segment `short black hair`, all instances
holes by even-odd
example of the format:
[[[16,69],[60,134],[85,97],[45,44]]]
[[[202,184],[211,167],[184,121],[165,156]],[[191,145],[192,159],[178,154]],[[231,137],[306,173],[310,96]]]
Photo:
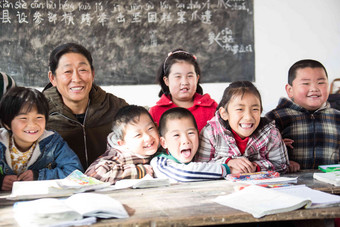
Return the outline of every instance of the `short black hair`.
[[[191,112],[188,109],[180,107],[176,107],[169,109],[163,113],[160,119],[159,124],[159,130],[160,136],[163,136],[163,138],[168,130],[166,126],[168,120],[178,119],[187,118],[191,119],[197,131],[198,131],[197,123],[196,122],[195,118]]]
[[[259,99],[260,103],[261,112],[263,111],[262,102],[260,93],[253,83],[249,81],[234,81],[225,89],[221,100],[217,108],[218,111],[220,107],[223,107],[228,112],[227,108],[229,103],[233,97],[239,95],[240,95],[242,98],[245,93],[249,93],[254,95],[255,96]]]
[[[128,105],[119,109],[114,118],[112,129],[112,138],[114,141],[123,140],[123,139],[125,135],[125,129],[126,125],[132,123],[136,123],[139,121],[140,117],[142,114],[146,114],[150,118],[152,122],[154,122],[152,117],[146,108],[142,106],[134,105]]]
[[[67,44],[63,44],[57,47],[51,52],[49,60],[49,70],[53,73],[51,74],[56,75],[56,70],[58,67],[59,61],[61,57],[65,54],[70,53],[77,53],[83,55],[88,61],[90,65],[92,70],[94,70],[93,64],[93,60],[90,52],[86,48],[81,45],[74,43],[65,43]]]
[[[49,107],[48,102],[44,95],[39,91],[35,89],[31,88],[19,87],[14,87],[9,90],[2,98],[0,104],[0,117],[2,125],[6,125],[11,128],[11,123],[14,118],[19,114],[23,107],[27,106],[27,109],[25,111],[29,112],[32,108],[36,107],[38,113],[44,115],[47,123],[49,112]]]
[[[323,68],[325,72],[327,79],[328,77],[328,75],[325,67],[319,62],[315,60],[309,59],[306,59],[298,61],[291,66],[288,72],[288,84],[292,86],[292,84],[296,77],[296,73],[298,69],[307,68],[307,67],[314,68]]]

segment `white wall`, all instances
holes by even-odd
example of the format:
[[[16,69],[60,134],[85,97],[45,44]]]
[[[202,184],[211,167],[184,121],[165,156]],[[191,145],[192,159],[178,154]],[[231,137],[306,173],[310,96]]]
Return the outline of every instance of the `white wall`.
[[[328,73],[330,82],[335,78],[340,78],[340,0],[254,0],[255,45],[255,56],[256,86],[260,90],[264,107],[264,113],[275,107],[280,97],[286,96],[284,87],[287,82],[287,73],[290,66],[297,61],[302,59],[309,58],[320,61],[326,68]],[[102,87],[107,91],[125,99],[128,103],[146,106],[153,106],[158,99],[159,85],[140,85],[136,86],[108,86]],[[201,84],[205,93],[209,93],[217,102],[219,102],[227,83],[213,83],[209,84]]]

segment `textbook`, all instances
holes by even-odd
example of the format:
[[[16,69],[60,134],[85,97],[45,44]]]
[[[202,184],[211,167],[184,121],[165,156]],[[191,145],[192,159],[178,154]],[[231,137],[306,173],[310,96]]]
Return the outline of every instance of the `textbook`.
[[[340,196],[312,189],[304,185],[296,185],[289,187],[267,188],[256,185],[251,185],[231,194],[217,197],[214,201],[222,205],[250,213],[256,218],[260,218],[266,215],[274,214],[291,211],[301,208],[316,208],[334,206],[340,206]]]
[[[264,171],[260,172],[249,173],[233,174],[229,174],[224,178],[228,181],[235,182],[242,182],[250,184],[264,184],[293,183],[297,183],[297,177],[281,177],[279,173],[275,171]]]
[[[241,190],[228,195],[218,196],[214,201],[222,205],[226,206],[246,212],[252,214],[256,218],[260,218],[266,215],[274,214],[279,213],[291,211],[304,207],[311,207],[312,201],[308,198],[295,196],[290,194],[259,186],[255,185],[252,185]]]
[[[335,171],[333,172],[319,173],[315,173],[313,174],[313,178],[320,181],[331,184],[335,186],[340,186],[340,173],[339,171]]]
[[[15,202],[13,209],[15,218],[20,226],[72,226],[78,223],[84,225],[91,224],[96,221],[96,218],[128,218],[129,216],[122,204],[109,196],[95,193],[80,193],[71,196],[65,199],[47,198],[39,199],[31,201]],[[93,217],[87,219],[85,217]]]
[[[340,171],[340,164],[335,164],[331,165],[320,165],[319,164],[318,169],[324,172],[329,172]]]
[[[110,186],[110,183],[100,181],[94,178],[87,176],[78,170],[74,170],[70,175],[63,179],[50,180],[30,181],[17,181],[13,183],[12,194],[6,199],[14,200],[33,199],[37,198],[52,197],[62,197],[69,196],[75,193],[83,192],[92,190],[96,190],[108,187]]]
[[[170,184],[170,180],[167,178],[154,178],[150,175],[148,174],[143,177],[144,178],[138,179],[126,179],[120,180],[115,183],[115,189],[132,188],[136,189],[139,188],[147,188],[158,187],[169,186]]]

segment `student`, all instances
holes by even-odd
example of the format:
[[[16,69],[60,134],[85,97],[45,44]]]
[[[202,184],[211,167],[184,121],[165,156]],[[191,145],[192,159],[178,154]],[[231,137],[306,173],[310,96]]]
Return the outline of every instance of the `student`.
[[[108,141],[107,151],[94,162],[90,166],[84,173],[99,180],[113,184],[122,179],[138,179],[142,178],[147,174],[153,176],[153,170],[149,164],[150,158],[157,150],[159,146],[159,136],[157,128],[152,118],[149,113],[144,107],[133,105],[129,105],[120,109],[114,118],[113,128],[107,139]]]
[[[203,90],[199,83],[201,72],[197,61],[196,56],[181,49],[177,49],[169,53],[167,57],[158,70],[157,80],[161,87],[159,94],[160,99],[155,106],[151,107],[149,111],[157,125],[162,114],[167,110],[174,107],[181,107],[186,108],[192,112],[196,120],[199,131],[206,125],[207,121],[213,117],[217,104],[208,94],[203,94]]]
[[[199,137],[197,125],[193,114],[185,108],[175,107],[164,112],[160,120],[159,124],[160,140],[161,144],[164,149],[157,153],[155,157],[151,161],[151,165],[154,170],[155,176],[159,178],[168,178],[175,182],[181,182],[221,179],[231,172],[229,168],[226,164],[192,162],[193,159],[199,147]]]
[[[94,68],[92,64],[92,57],[90,52],[82,46],[74,43],[69,43],[58,46],[54,49],[50,55],[49,66],[50,70],[48,74],[51,84],[45,88],[44,93],[48,100],[50,108],[49,120],[46,128],[56,130],[63,137],[78,156],[85,170],[98,156],[105,152],[106,146],[106,139],[111,130],[113,118],[117,111],[122,107],[128,105],[124,100],[106,92],[98,86],[94,84]]]
[[[3,72],[0,72],[0,100],[2,96],[11,88],[16,86],[16,84],[13,78],[9,76]]]
[[[77,156],[69,147],[59,134],[55,132],[45,130],[45,125],[48,118],[48,104],[43,94],[37,90],[29,88],[20,87],[16,87],[9,90],[6,95],[2,98],[0,105],[0,112],[1,122],[5,128],[0,128],[0,187],[2,191],[6,191],[11,190],[14,182],[19,181],[45,180],[54,179],[62,179],[77,169],[83,171],[81,164]]]
[[[256,87],[249,81],[237,81],[230,84],[225,90],[214,117],[210,120],[200,134],[201,144],[197,157],[197,161],[202,161],[206,162],[210,161],[227,164],[234,171],[241,173],[248,173],[271,170],[281,172],[285,172],[289,165],[288,160],[287,151],[280,134],[274,123],[269,122],[266,118],[261,118],[262,107],[262,103],[260,94]]]
[[[314,60],[306,59],[297,62],[290,67],[288,74],[288,83],[285,88],[289,99],[285,98],[280,99],[277,107],[265,116],[275,120],[277,127],[280,131],[288,148],[290,163],[289,171],[295,172],[301,169],[314,169],[323,164],[334,164],[340,162],[340,113],[338,110],[331,108],[327,100],[329,93],[328,75],[324,66],[319,62]]]

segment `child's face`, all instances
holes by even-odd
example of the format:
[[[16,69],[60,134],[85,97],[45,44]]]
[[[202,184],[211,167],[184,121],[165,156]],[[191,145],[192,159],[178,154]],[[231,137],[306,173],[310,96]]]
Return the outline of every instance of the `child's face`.
[[[11,128],[13,135],[14,141],[19,150],[23,152],[28,150],[32,145],[43,133],[45,129],[46,120],[45,115],[37,113],[37,108],[33,107],[30,112],[26,113],[25,114],[27,107],[24,106],[21,110],[19,114],[15,116],[11,123]]]
[[[188,102],[192,102],[193,97],[196,92],[199,75],[196,75],[195,69],[193,65],[184,61],[183,62],[179,62],[172,65],[170,71],[169,76],[163,78],[165,83],[169,88],[170,93],[172,97],[172,99],[175,103]]]
[[[329,95],[329,86],[327,77],[325,72],[323,68],[312,68],[308,67],[306,68],[302,68],[297,70],[296,74],[296,78],[292,81],[292,86],[288,84],[286,86],[286,91],[288,95],[295,103],[304,108],[308,110],[316,110],[320,108],[327,100]]]
[[[139,119],[138,123],[130,123],[126,125],[125,130],[125,135],[123,141],[118,141],[118,144],[122,146],[127,150],[134,153],[144,156],[149,156],[154,154],[157,150],[159,146],[159,136],[158,131],[154,123],[147,114],[142,114]]]
[[[167,131],[163,138],[161,136],[161,144],[163,147],[168,149],[172,156],[182,163],[186,163],[191,162],[198,149],[199,143],[199,139],[198,132],[194,124],[190,118],[183,118],[177,119],[168,120],[166,124]]]
[[[230,127],[243,139],[250,136],[255,131],[258,126],[260,122],[261,116],[261,104],[259,98],[254,95],[250,93],[245,93],[243,96],[239,95],[232,98],[229,103],[227,107],[227,111],[222,106],[219,110],[220,115],[224,120],[229,122]]]

